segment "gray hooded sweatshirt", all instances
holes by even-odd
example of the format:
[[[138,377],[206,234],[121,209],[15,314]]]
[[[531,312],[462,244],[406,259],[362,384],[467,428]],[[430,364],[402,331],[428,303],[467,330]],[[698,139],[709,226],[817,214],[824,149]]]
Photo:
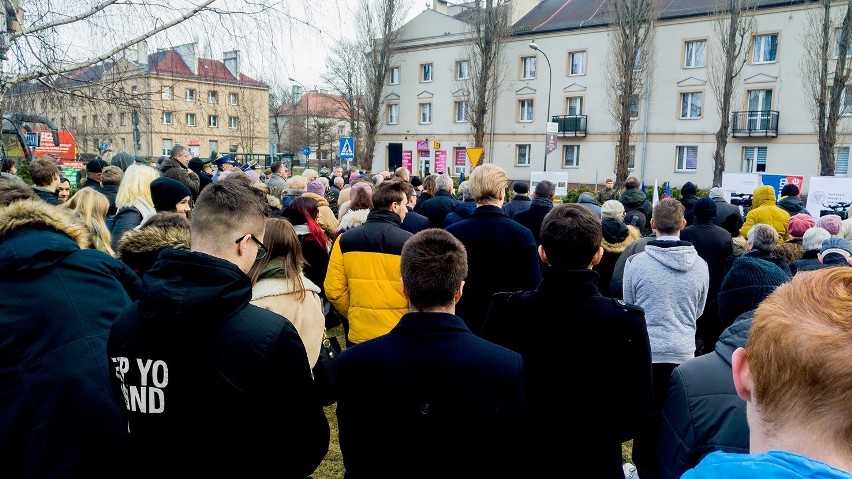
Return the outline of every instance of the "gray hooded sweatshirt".
[[[696,321],[703,311],[709,290],[709,275],[707,263],[699,257],[693,245],[676,237],[663,237],[647,244],[644,251],[629,258],[625,266],[623,284],[624,301],[644,308],[651,349],[653,363],[668,363],[679,364],[695,356]]]

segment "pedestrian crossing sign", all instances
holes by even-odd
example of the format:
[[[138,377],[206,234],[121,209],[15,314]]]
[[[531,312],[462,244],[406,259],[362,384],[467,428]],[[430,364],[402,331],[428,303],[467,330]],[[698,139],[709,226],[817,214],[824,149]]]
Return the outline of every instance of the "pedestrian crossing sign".
[[[344,159],[350,159],[354,158],[354,151],[355,143],[353,137],[341,137],[340,139],[339,158]]]

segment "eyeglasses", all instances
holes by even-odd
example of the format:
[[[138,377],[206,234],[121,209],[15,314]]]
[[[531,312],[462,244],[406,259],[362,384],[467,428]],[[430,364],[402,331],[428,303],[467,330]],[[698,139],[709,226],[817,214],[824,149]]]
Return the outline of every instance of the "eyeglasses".
[[[264,259],[268,254],[268,250],[263,243],[256,239],[253,235],[249,233],[248,237],[252,239],[258,248],[257,256],[256,257],[256,261]],[[235,244],[241,242],[245,237],[245,235],[235,240]]]

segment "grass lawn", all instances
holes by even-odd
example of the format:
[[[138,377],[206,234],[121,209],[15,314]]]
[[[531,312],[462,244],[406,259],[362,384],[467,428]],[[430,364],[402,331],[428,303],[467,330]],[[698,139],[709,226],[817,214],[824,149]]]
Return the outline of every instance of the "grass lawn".
[[[336,404],[324,408],[329,423],[331,438],[327,455],[311,476],[314,479],[342,479],[345,471],[338,442],[338,434],[336,414]],[[631,455],[632,441],[627,441],[622,446],[622,454],[623,462],[632,462]],[[328,330],[328,334],[337,337],[343,347],[345,347],[345,337],[342,326]]]

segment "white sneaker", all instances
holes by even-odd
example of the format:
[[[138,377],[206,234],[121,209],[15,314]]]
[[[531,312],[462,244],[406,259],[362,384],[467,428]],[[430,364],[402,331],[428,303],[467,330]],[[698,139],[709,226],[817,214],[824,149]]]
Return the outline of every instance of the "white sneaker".
[[[623,466],[623,471],[625,479],[639,479],[639,477],[636,466],[630,463],[624,463]]]

